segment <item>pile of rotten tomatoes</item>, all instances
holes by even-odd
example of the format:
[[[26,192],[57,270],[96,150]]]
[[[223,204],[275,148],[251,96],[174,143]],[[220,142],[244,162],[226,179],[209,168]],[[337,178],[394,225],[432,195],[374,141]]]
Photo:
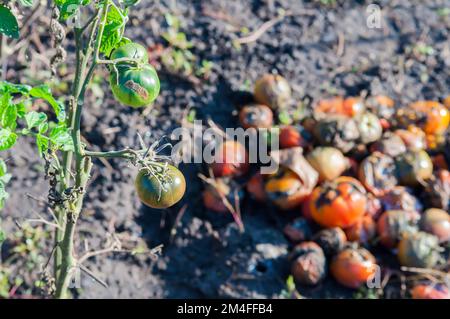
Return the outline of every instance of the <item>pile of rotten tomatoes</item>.
[[[278,135],[269,138],[279,138],[280,150],[273,151],[280,165],[277,172],[263,176],[259,171],[253,175],[249,173],[248,153],[245,146],[231,140],[224,142],[216,151],[216,161],[209,166],[215,181],[203,191],[203,202],[208,209],[219,212],[232,212],[236,194],[243,196],[241,188],[245,188],[254,200],[272,204],[281,210],[295,211],[298,217],[285,226],[284,233],[293,245],[289,257],[292,275],[297,283],[303,285],[317,285],[330,273],[338,283],[353,289],[362,287],[376,276],[377,270],[388,274],[383,264],[378,265],[374,250],[396,255],[394,268],[403,273],[415,273],[406,281],[407,291],[413,298],[450,298],[448,283],[449,273],[448,244],[450,240],[450,174],[448,168],[450,164],[449,114],[450,96],[441,103],[436,101],[421,101],[398,107],[390,97],[374,96],[368,98],[335,97],[319,101],[310,107],[310,112],[295,125],[280,125]],[[239,125],[244,128],[265,129],[274,127],[274,114],[286,108],[292,99],[290,86],[282,76],[265,74],[255,83],[254,102],[239,109]],[[244,176],[245,183],[237,182]]]

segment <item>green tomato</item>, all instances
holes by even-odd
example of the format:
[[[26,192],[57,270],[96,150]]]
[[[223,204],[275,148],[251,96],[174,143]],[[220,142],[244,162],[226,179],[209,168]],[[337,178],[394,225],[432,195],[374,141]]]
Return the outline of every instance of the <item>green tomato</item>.
[[[153,174],[145,170],[141,170],[138,174],[135,181],[135,187],[140,200],[146,205],[152,208],[162,209],[167,208],[177,203],[184,195],[186,187],[186,182],[182,173],[175,167],[169,164],[165,169],[156,167],[155,170],[160,171]]]
[[[147,64],[142,67],[122,67],[117,70],[119,71],[112,71],[110,78],[110,85],[113,93],[116,99],[123,104],[137,108],[149,105],[157,98],[160,90],[160,84],[158,76],[155,69],[151,65]]]
[[[131,42],[123,45],[113,51],[111,55],[110,59],[113,60],[121,58],[130,58],[139,60],[142,64],[143,63],[147,64],[149,59],[147,51],[145,47],[139,44]]]

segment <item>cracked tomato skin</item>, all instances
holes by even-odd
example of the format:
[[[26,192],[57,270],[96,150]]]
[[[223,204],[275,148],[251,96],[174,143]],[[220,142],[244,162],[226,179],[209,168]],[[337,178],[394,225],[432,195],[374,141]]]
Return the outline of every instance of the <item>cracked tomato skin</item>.
[[[366,210],[367,200],[366,191],[359,181],[351,177],[343,176],[330,182],[326,182],[322,185],[314,189],[311,196],[310,207],[313,220],[323,227],[340,227],[344,228],[349,227],[356,223],[364,214]]]
[[[289,169],[284,167],[280,167],[277,173],[274,174],[267,178],[265,185],[265,192],[269,200],[273,202],[278,207],[285,210],[293,208],[300,205],[303,200],[305,199],[305,195],[303,190],[304,186],[303,182],[300,178],[296,173]]]
[[[434,283],[420,283],[415,285],[411,290],[411,295],[412,299],[450,299],[450,293],[449,289],[444,284]]]
[[[273,110],[281,109],[286,107],[289,102],[291,98],[291,89],[289,84],[287,80],[283,77],[279,75],[265,74],[256,81],[254,90],[254,94],[255,100],[259,103],[269,106]]]
[[[375,257],[367,250],[363,248],[356,248],[348,247],[337,254],[332,261],[330,265],[330,271],[334,278],[341,284],[346,287],[356,289],[367,283],[367,281],[375,275],[377,268]]]
[[[248,154],[244,146],[237,142],[229,140],[218,146],[214,157],[214,161],[211,165],[212,170],[215,177],[232,176],[239,176],[244,174],[248,171],[249,167],[248,158]]]
[[[159,94],[160,88],[160,84],[158,76],[155,70],[152,66],[147,64],[142,67],[119,67],[117,72],[112,70],[110,77],[110,85],[115,98],[121,103],[125,105],[137,108],[147,106],[151,104],[156,99]]]
[[[110,59],[113,60],[123,58],[130,58],[135,59],[142,63],[148,63],[149,58],[148,56],[147,49],[143,46],[139,44],[135,43],[127,43],[114,50],[111,55]],[[118,64],[119,67],[122,64]]]
[[[135,181],[135,187],[139,198],[144,204],[152,208],[162,209],[170,207],[180,201],[184,194],[186,189],[186,182],[183,174],[175,167],[171,165],[168,165],[165,171],[161,175],[161,180],[144,170],[140,170]]]
[[[242,108],[239,113],[239,121],[242,127],[246,129],[251,128],[268,128],[272,127],[273,123],[273,112],[268,106],[260,104],[250,104],[252,105],[247,105]]]

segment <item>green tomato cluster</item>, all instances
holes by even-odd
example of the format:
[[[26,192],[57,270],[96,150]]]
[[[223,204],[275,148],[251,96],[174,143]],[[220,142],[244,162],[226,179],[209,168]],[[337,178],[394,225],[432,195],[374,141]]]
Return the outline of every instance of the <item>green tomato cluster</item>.
[[[114,50],[111,56],[111,60],[126,58],[135,59],[139,63],[136,65],[132,65],[128,62],[120,62],[110,71],[110,85],[115,98],[122,104],[137,108],[148,106],[156,99],[159,94],[160,88],[160,82],[156,70],[148,62],[148,56],[146,48],[141,45],[134,43],[127,43]]]

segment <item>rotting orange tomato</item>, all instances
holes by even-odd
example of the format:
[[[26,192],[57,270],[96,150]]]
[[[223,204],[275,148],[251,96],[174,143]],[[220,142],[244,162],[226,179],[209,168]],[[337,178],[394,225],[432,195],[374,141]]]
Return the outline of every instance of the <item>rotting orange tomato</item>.
[[[413,103],[409,106],[411,110],[415,113],[418,118],[418,120],[422,125],[423,130],[428,134],[441,134],[445,132],[449,125],[450,121],[450,112],[445,106],[440,103],[436,101],[418,101]]]
[[[249,167],[248,158],[248,154],[244,146],[239,143],[234,141],[228,140],[223,143],[216,148],[216,152],[214,156],[214,161],[211,165],[212,170],[215,177],[232,176],[239,176],[244,174],[248,171]]]
[[[301,130],[293,126],[288,125],[280,128],[279,138],[280,148],[283,149],[295,147],[304,147],[308,145],[307,141],[304,138],[301,133]]]
[[[348,247],[337,254],[333,259],[330,266],[331,275],[341,284],[349,288],[357,289],[363,285],[375,275],[377,268],[375,257],[367,250],[363,248],[358,248]]]
[[[429,282],[430,283],[420,283],[415,285],[411,290],[411,295],[412,299],[450,299],[450,291],[445,284]]]
[[[348,97],[344,99],[342,112],[343,114],[348,116],[353,117],[360,114],[364,112],[365,108],[365,106],[362,99],[358,97]]]
[[[343,114],[344,102],[344,101],[343,97],[338,96],[330,98],[321,100],[316,104],[313,111],[319,114]]]
[[[277,206],[282,209],[290,209],[300,205],[300,204],[308,194],[305,195],[303,182],[297,174],[291,170],[285,167],[280,167],[276,173],[268,177],[264,188],[268,198],[270,200]]]
[[[427,147],[426,136],[425,132],[417,126],[409,125],[407,129],[399,129],[394,132],[397,135],[402,139],[407,149],[413,151],[417,151],[425,149]]]
[[[360,218],[364,215],[367,203],[367,196],[364,187],[355,179],[351,177],[342,176],[332,181],[324,183],[314,189],[311,196],[310,207],[313,219],[319,224],[325,227],[350,227]]]

